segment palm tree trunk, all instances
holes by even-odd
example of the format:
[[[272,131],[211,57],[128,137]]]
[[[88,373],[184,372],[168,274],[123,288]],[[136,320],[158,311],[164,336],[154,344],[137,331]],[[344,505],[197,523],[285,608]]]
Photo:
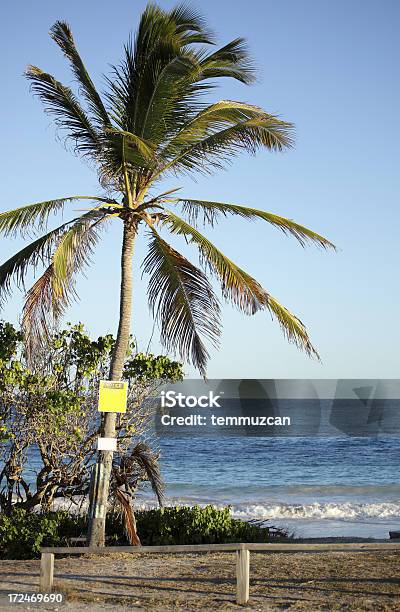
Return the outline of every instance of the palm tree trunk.
[[[120,317],[116,341],[111,361],[109,380],[121,380],[124,362],[129,344],[132,307],[132,291],[133,287],[132,266],[134,244],[136,233],[136,226],[125,220],[124,227],[121,261]],[[93,474],[89,499],[89,527],[87,539],[89,546],[105,546],[105,525],[112,464],[112,451],[99,451]],[[105,413],[102,425],[102,436],[115,438],[116,413]]]

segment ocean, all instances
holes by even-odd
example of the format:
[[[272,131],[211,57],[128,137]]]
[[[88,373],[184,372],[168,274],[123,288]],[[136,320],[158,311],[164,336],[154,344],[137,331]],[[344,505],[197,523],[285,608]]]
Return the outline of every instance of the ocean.
[[[400,530],[400,380],[322,380],[186,380],[173,387],[173,393],[166,393],[156,416],[156,432],[161,453],[161,464],[166,484],[168,504],[201,504],[230,505],[234,516],[246,519],[264,520],[272,526],[284,528],[299,537],[363,537],[388,538],[390,530]],[[223,425],[229,415],[244,423],[248,417],[269,416],[273,423],[285,416],[290,418],[290,426]],[[192,426],[169,425],[171,416],[183,417],[190,415],[202,415],[203,424]],[[149,497],[147,492],[141,496],[144,503],[148,503]],[[222,426],[216,426],[216,416],[221,417]],[[202,395],[204,408],[195,400]]]
[[[389,530],[400,530],[400,445],[398,436],[364,437],[335,436],[331,437],[234,437],[214,438],[180,436],[160,438],[161,465],[166,484],[167,505],[214,504],[218,506],[230,505],[234,516],[239,518],[265,520],[272,526],[285,528],[299,537],[363,537],[388,538]],[[138,505],[151,505],[151,495],[147,488],[138,494]]]

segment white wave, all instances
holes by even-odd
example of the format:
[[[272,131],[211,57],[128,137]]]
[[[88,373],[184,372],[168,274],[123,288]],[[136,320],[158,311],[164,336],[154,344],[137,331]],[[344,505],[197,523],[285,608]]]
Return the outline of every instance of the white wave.
[[[398,502],[364,503],[353,503],[349,502],[339,503],[330,502],[324,503],[317,502],[303,505],[299,504],[281,504],[277,503],[265,504],[250,504],[246,506],[236,506],[232,508],[232,515],[238,518],[266,520],[264,519],[308,519],[321,520],[325,519],[346,520],[383,519],[400,517],[400,501]]]
[[[248,520],[252,519],[261,520],[287,519],[338,520],[361,521],[371,519],[393,519],[400,518],[400,500],[391,502],[360,503],[344,502],[316,502],[309,504],[294,504],[286,503],[266,502],[232,505],[231,510],[232,517]],[[203,506],[210,504],[220,508],[227,505],[220,502],[209,500],[195,501],[197,500],[186,498],[171,498],[166,501],[166,506],[191,506],[195,505]],[[136,507],[142,509],[148,509],[155,506],[153,501],[141,499],[137,501]]]

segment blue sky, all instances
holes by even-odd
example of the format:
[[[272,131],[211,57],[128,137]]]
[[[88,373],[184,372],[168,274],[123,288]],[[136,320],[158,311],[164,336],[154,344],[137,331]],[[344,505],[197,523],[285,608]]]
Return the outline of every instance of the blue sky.
[[[303,250],[296,242],[263,223],[225,222],[208,234],[229,256],[255,276],[269,291],[304,321],[324,363],[312,361],[286,342],[276,323],[265,312],[249,318],[225,305],[223,309],[224,330],[219,351],[212,351],[207,375],[212,378],[398,377],[399,317],[399,193],[400,91],[398,75],[400,4],[395,0],[321,0],[295,0],[238,2],[205,0],[196,2],[223,44],[236,36],[246,37],[259,70],[259,81],[251,87],[226,82],[213,95],[213,99],[237,99],[254,103],[296,124],[296,148],[279,156],[263,152],[255,157],[240,155],[229,169],[212,177],[169,181],[166,187],[182,185],[186,195],[249,205],[287,216],[327,236],[340,248],[337,254],[312,247]],[[96,83],[102,88],[101,75],[120,59],[122,47],[146,3],[140,0],[90,0],[59,3],[43,0],[39,3],[8,3],[2,14],[1,54],[3,58],[3,91],[0,101],[3,143],[0,151],[2,176],[1,211],[49,198],[80,193],[97,193],[97,176],[58,142],[53,125],[31,93],[22,75],[27,63],[38,65],[69,84],[72,79],[64,59],[47,32],[57,18],[69,21],[78,46]],[[95,335],[115,331],[118,308],[119,254],[120,229],[116,223],[95,256],[94,265],[77,285],[81,300],[69,310],[67,321],[82,320]],[[135,315],[132,329],[142,349],[147,347],[153,325],[146,308],[145,284],[140,280],[139,264],[146,251],[143,243],[138,246],[135,282]],[[0,315],[16,323],[21,311],[22,295],[17,289]],[[0,262],[9,257],[23,242],[0,239]],[[160,351],[155,332],[150,348]],[[175,3],[160,1],[161,6],[170,7]],[[71,205],[72,212],[81,206]]]

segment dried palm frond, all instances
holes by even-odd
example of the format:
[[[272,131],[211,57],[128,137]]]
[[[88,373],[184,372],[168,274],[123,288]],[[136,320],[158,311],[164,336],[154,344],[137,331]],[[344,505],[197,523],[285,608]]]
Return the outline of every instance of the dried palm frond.
[[[117,488],[115,491],[115,496],[119,503],[123,513],[125,529],[130,543],[133,546],[142,546],[136,530],[136,522],[132,506],[129,495]]]

